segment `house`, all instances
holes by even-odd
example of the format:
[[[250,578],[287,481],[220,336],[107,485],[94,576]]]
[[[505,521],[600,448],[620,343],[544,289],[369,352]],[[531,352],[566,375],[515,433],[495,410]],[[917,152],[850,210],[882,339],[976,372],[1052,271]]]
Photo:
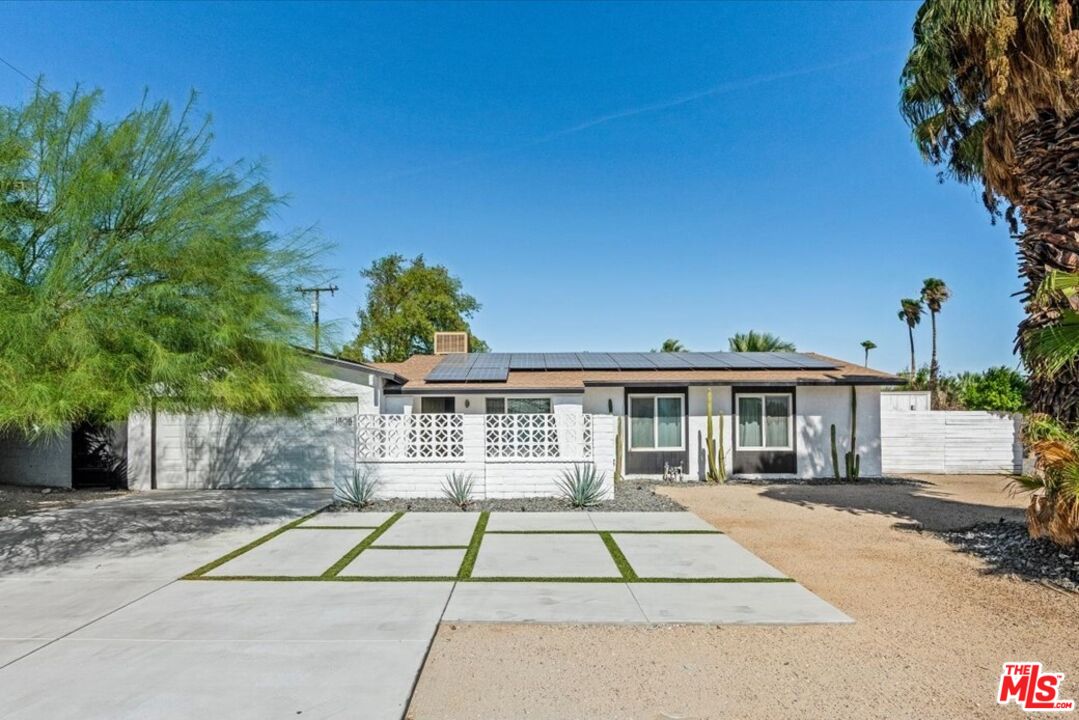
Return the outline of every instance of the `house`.
[[[903,382],[892,375],[814,353],[643,352],[467,353],[467,339],[455,334],[438,334],[434,355],[416,355],[401,363],[361,363],[309,352],[307,371],[316,389],[316,409],[301,417],[241,417],[219,413],[177,414],[150,412],[131,417],[126,424],[126,482],[132,489],[283,487],[327,487],[352,477],[360,467],[378,474],[384,495],[437,497],[448,473],[472,474],[479,494],[490,498],[555,494],[560,474],[591,463],[610,482],[615,476],[659,478],[668,472],[690,480],[705,479],[708,399],[711,390],[715,437],[730,474],[746,477],[832,477],[831,428],[834,424],[839,458],[850,448],[852,410],[856,413],[856,445],[862,476],[881,475],[880,388]]]

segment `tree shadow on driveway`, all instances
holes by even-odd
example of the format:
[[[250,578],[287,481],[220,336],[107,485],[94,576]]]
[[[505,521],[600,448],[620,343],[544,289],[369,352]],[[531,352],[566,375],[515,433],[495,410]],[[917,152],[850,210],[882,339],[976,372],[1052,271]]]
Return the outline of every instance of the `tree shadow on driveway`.
[[[986,480],[987,485],[970,494],[957,489],[950,489],[947,483],[919,482],[891,484],[773,485],[762,491],[760,496],[809,508],[822,506],[856,515],[871,514],[893,517],[896,529],[946,531],[969,527],[976,524],[1004,520],[1023,521],[1023,508],[1007,504],[1007,493],[1003,488],[1009,479],[1002,477]]]
[[[164,491],[160,490],[0,520],[0,575],[58,565],[90,557],[121,557],[178,543],[206,538],[222,532],[290,520],[325,506],[331,499],[331,490],[220,490]]]

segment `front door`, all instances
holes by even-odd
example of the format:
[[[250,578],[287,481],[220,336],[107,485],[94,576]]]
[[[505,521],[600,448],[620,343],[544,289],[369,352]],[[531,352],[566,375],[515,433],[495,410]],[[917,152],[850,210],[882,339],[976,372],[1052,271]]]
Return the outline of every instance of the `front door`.
[[[627,424],[628,429],[625,445],[625,471],[627,475],[662,475],[666,466],[680,466],[683,473],[688,472],[688,452],[686,410],[688,394],[686,388],[628,388],[626,392]]]
[[[420,413],[424,414],[441,413],[455,413],[455,398],[451,396],[444,397],[440,396],[436,397],[422,397],[420,400]]]

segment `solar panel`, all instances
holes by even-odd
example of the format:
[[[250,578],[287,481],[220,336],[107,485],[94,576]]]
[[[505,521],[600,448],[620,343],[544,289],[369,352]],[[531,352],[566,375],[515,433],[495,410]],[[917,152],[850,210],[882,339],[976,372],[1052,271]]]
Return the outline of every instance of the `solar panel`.
[[[509,370],[508,366],[501,366],[481,367],[475,366],[467,372],[466,381],[505,381],[508,377]]]
[[[671,353],[658,352],[646,354],[647,359],[654,364],[655,367],[662,369],[689,369],[693,367],[687,360],[682,357],[683,353]]]
[[[577,353],[551,353],[545,355],[546,366],[548,370],[578,370],[583,367]]]
[[[617,369],[626,370],[631,370],[654,369],[656,366],[647,359],[644,353],[609,353]]]
[[[510,359],[510,370],[543,370],[547,369],[544,353],[512,353]]]
[[[428,373],[425,379],[434,382],[461,382],[467,379],[468,372],[476,361],[478,355],[472,354],[453,354],[445,356],[433,370]]]
[[[833,369],[839,367],[833,362],[813,357],[800,353],[781,352],[774,354],[788,359],[798,364],[798,367],[805,369]]]
[[[577,353],[577,357],[580,362],[583,369],[591,369],[595,370],[602,369],[615,369],[618,367],[607,353],[597,352],[584,352]]]
[[[729,367],[729,363],[723,359],[726,353],[687,352],[681,354],[682,359],[688,363],[692,369],[720,369]]]

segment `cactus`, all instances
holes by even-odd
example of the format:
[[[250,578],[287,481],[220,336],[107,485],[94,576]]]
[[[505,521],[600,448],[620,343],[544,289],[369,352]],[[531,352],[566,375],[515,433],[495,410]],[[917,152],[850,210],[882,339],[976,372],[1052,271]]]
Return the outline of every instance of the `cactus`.
[[[615,444],[615,466],[613,480],[620,483],[624,479],[623,474],[623,417],[617,417]]]
[[[840,473],[838,461],[838,453],[836,435],[836,427],[834,423],[830,425],[831,447],[831,453],[833,472],[836,481],[840,481]]]
[[[715,483],[720,481],[720,475],[717,467],[716,458],[716,444],[714,435],[713,420],[712,388],[708,388],[706,396],[706,450],[707,468],[706,481]]]
[[[717,453],[719,481],[724,483],[727,478],[727,473],[725,463],[725,452],[724,439],[725,435],[724,428],[724,418],[722,414],[718,415],[719,430],[719,437]]]
[[[853,481],[858,480],[860,469],[860,457],[855,451],[857,447],[856,428],[857,403],[856,394],[856,388],[851,385],[851,416],[850,449],[845,455],[846,476],[848,481]]]

